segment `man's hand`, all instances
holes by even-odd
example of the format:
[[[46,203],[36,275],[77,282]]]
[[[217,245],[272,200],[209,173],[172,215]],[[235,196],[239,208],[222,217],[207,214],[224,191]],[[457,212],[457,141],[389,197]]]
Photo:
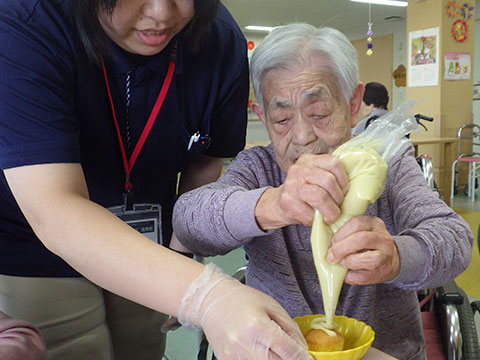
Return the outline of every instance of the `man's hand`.
[[[382,220],[376,217],[371,217],[364,215],[353,217],[332,237],[332,244],[327,257],[330,262],[335,263],[341,263],[347,267],[348,271],[345,282],[349,284],[356,284],[361,285],[382,283],[391,280],[398,274],[400,266],[399,254],[395,243],[392,237],[387,230]]]
[[[259,200],[255,210],[255,216],[259,225],[263,230],[274,229],[293,224],[300,224],[311,226],[313,221],[314,209],[318,209],[323,215],[326,223],[332,223],[340,214],[340,206],[348,189],[348,177],[340,161],[330,154],[318,155],[304,154],[288,170],[285,182],[279,187],[266,190]]]

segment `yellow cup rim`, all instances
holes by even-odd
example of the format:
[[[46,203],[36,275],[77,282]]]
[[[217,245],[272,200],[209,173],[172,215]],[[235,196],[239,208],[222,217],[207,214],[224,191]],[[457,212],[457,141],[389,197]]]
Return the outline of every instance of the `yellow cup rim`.
[[[369,333],[369,340],[365,343],[356,347],[347,350],[326,352],[318,351],[314,351],[308,350],[309,353],[313,355],[318,355],[327,354],[332,357],[336,355],[341,355],[341,354],[345,355],[360,351],[364,349],[368,350],[371,346],[375,338],[375,333],[371,327],[371,326],[362,321],[356,319],[341,315],[333,317],[336,319],[342,319],[345,321],[356,321],[364,325]],[[324,314],[319,314],[315,315],[307,314],[308,315],[298,316],[293,318],[294,320],[299,319],[297,320],[304,319],[311,319],[319,317],[324,317]]]

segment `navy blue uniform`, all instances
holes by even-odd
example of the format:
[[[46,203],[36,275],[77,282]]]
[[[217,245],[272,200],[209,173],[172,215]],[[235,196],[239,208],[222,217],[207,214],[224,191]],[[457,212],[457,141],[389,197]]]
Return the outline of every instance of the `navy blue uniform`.
[[[125,174],[101,67],[91,64],[76,34],[67,0],[10,0],[0,2],[0,165],[2,169],[34,164],[57,163],[81,163],[86,179],[90,197],[95,202],[106,207],[123,204]],[[174,42],[178,44],[177,60],[173,80],[161,110],[131,173],[136,202],[160,203],[162,208],[163,238],[168,240],[171,235],[171,214],[176,195],[177,174],[186,168],[200,153],[214,157],[232,157],[245,146],[246,112],[248,93],[248,69],[245,38],[228,12],[222,5],[215,23],[201,44],[197,53],[190,54],[183,44],[183,32],[179,33],[161,53],[141,64],[110,41],[113,56],[106,66],[120,129],[126,145],[126,117],[125,78],[130,73],[131,83],[131,101],[128,114],[132,147],[136,144],[163,83]],[[17,205],[7,185],[2,171],[0,178],[0,273],[5,275],[55,277],[70,277],[80,275],[61,259],[47,250],[34,234]],[[197,131],[210,136],[212,142],[208,148],[196,145],[187,151],[189,139]],[[31,179],[33,187],[36,179]]]

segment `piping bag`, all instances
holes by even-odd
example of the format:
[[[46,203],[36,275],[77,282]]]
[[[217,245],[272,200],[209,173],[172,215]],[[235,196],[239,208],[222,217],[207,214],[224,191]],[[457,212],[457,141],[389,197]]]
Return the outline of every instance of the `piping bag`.
[[[328,249],[331,245],[333,235],[352,217],[364,214],[370,204],[376,201],[382,192],[387,172],[388,164],[410,140],[404,136],[419,128],[413,115],[412,108],[416,104],[416,100],[410,100],[392,111],[375,120],[365,131],[341,145],[333,153],[342,163],[349,178],[349,189],[340,207],[341,213],[335,222],[329,225],[324,223],[322,215],[316,208],[311,233],[311,243],[314,262],[321,286],[325,316],[312,319],[311,327],[324,330],[330,335],[334,337],[334,332],[328,329],[335,329],[334,315],[347,270],[344,265],[330,263],[326,258]]]

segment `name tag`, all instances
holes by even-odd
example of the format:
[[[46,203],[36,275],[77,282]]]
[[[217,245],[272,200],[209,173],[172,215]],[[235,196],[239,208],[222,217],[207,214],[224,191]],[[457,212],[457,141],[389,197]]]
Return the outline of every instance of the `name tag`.
[[[134,204],[132,210],[125,210],[125,207],[121,205],[108,208],[109,212],[110,211],[124,222],[140,233],[156,243],[163,245],[161,217],[161,206],[157,204]]]

